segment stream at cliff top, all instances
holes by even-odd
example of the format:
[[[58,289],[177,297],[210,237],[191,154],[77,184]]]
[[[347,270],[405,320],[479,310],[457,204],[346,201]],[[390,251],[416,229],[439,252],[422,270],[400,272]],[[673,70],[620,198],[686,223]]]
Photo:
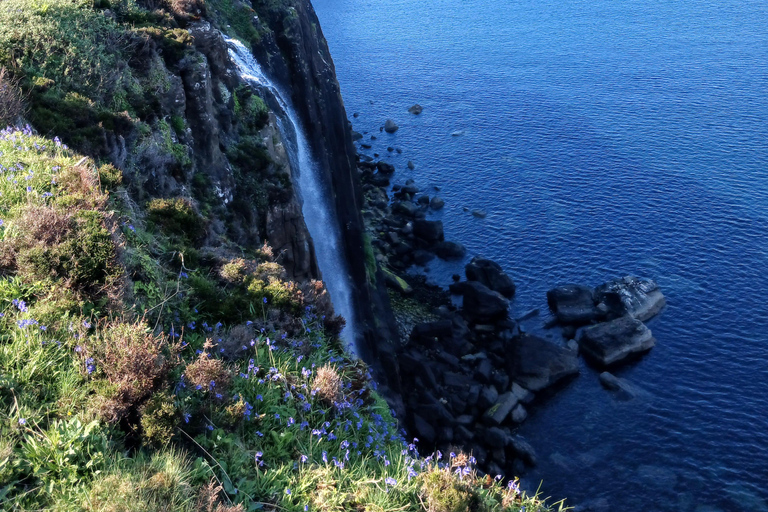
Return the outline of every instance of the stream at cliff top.
[[[395,183],[411,178],[432,196],[437,185],[447,207],[431,218],[444,220],[447,239],[465,243],[469,257],[478,254],[498,261],[518,285],[512,316],[540,307],[543,316],[524,323],[525,328],[559,342],[558,332],[539,328],[548,319],[545,292],[554,285],[572,282],[594,285],[631,273],[658,280],[669,306],[648,324],[658,341],[656,347],[641,360],[614,372],[645,391],[636,399],[620,403],[600,387],[596,371],[584,365],[580,376],[547,402],[534,408],[519,432],[537,449],[539,465],[524,478],[531,489],[543,479],[542,494],[607,511],[768,511],[768,111],[768,3],[763,0],[726,0],[693,2],[580,0],[497,2],[474,0],[313,0],[334,60],[348,115],[374,151],[396,166]],[[447,284],[452,273],[463,273],[463,263],[431,263],[427,275],[436,283]],[[378,132],[387,117],[401,126],[394,135]],[[487,219],[476,218],[463,208],[487,210]],[[425,108],[419,117],[406,112],[416,102]],[[390,146],[403,149],[402,155],[386,150]]]
[[[298,176],[297,184],[302,201],[302,212],[309,232],[312,237],[318,266],[322,274],[336,312],[345,318],[346,324],[341,336],[351,351],[356,352],[355,341],[355,317],[349,276],[340,243],[340,235],[329,204],[330,199],[325,192],[302,125],[291,103],[290,96],[286,95],[267,77],[248,49],[239,41],[232,39],[226,39],[230,56],[235,63],[242,78],[271,96],[270,107],[275,109],[279,130],[288,146],[287,151],[294,176]]]

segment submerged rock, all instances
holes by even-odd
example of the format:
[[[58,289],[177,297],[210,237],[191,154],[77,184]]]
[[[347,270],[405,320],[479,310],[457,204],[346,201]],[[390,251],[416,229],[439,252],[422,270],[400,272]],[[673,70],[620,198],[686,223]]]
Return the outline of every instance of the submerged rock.
[[[453,259],[459,259],[464,257],[466,253],[465,247],[461,244],[456,242],[447,241],[437,244],[434,248],[435,254],[442,259],[448,260]]]
[[[422,113],[423,109],[423,107],[418,104],[415,104],[409,108],[408,111],[409,112],[415,115],[418,115]]]
[[[430,201],[430,207],[434,210],[439,210],[443,208],[445,204],[445,201],[441,198],[437,196],[434,196]]]
[[[387,119],[384,126],[384,130],[388,133],[392,133],[396,132],[399,128],[399,126],[391,119]]]
[[[623,360],[632,355],[647,351],[655,345],[655,341],[650,330],[639,320],[628,315],[610,321],[585,328],[579,340],[582,351],[595,359],[602,364],[607,366]]]

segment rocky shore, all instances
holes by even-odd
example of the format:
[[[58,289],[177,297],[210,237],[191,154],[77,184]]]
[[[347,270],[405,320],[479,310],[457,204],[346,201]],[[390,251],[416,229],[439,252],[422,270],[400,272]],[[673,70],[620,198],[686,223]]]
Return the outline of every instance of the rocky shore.
[[[579,373],[579,353],[592,364],[608,370],[653,347],[655,340],[643,322],[658,313],[666,302],[655,281],[628,276],[593,288],[582,285],[562,285],[548,291],[547,300],[554,318],[546,327],[561,329],[561,344],[524,332],[519,322],[538,315],[536,310],[516,320],[509,317],[510,302],[515,297],[516,285],[500,264],[477,255],[464,267],[464,279],[457,275],[447,291],[405,271],[412,267],[423,267],[436,258],[458,261],[467,255],[461,242],[446,240],[442,221],[427,218],[446,204],[434,188],[426,192],[413,179],[398,183],[394,165],[360,154],[357,165],[364,193],[363,215],[374,259],[381,266],[402,338],[397,350],[400,397],[394,409],[399,409],[406,429],[427,446],[449,452],[459,449],[473,453],[480,467],[489,474],[523,474],[527,466],[536,465],[535,449],[515,431],[528,416],[529,411],[564,386]],[[631,398],[632,386],[605,371],[600,379],[605,387]],[[371,149],[361,135],[357,139],[361,149]],[[392,134],[393,123],[385,123],[382,130]]]

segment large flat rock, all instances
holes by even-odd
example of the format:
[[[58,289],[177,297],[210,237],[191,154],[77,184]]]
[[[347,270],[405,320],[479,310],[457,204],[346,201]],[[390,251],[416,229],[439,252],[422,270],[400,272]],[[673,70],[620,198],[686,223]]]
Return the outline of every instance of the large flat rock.
[[[621,361],[633,355],[647,351],[655,345],[655,341],[650,330],[639,320],[629,315],[625,316],[603,323],[588,327],[583,332],[579,340],[582,351],[604,365],[611,365]]]

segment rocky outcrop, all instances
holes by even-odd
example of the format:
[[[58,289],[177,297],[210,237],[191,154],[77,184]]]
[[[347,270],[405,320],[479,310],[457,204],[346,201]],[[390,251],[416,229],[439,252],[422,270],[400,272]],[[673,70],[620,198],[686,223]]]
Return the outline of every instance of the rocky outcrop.
[[[597,318],[597,311],[595,307],[594,292],[592,288],[580,285],[570,284],[557,287],[547,292],[547,299],[549,307],[554,314],[559,323],[569,325],[581,325],[590,323]]]
[[[479,257],[475,257],[465,266],[465,273],[468,281],[476,281],[508,298],[512,298],[515,293],[515,285],[511,278],[506,274],[498,263],[491,260]]]
[[[652,280],[628,276],[616,280],[610,281],[596,288],[595,293],[595,300],[598,308],[607,320],[627,315],[631,316],[641,321],[645,321],[653,317],[663,308],[666,303],[665,299],[657,283]]]

